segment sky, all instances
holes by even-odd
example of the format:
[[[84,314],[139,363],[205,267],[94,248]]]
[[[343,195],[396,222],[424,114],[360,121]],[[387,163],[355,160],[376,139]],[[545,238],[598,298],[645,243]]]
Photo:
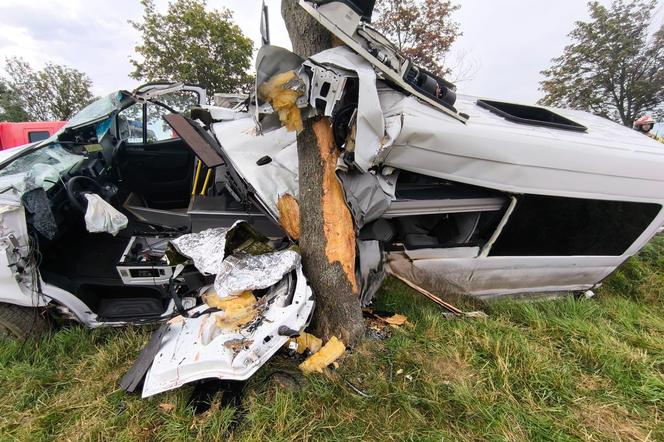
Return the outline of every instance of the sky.
[[[453,16],[459,22],[463,35],[455,42],[447,59],[449,64],[456,65],[462,60],[461,80],[457,82],[459,92],[488,97],[530,103],[537,101],[542,95],[538,88],[542,70],[548,67],[552,58],[558,56],[569,42],[567,35],[576,21],[588,19],[586,2],[582,0],[535,1],[531,0],[456,0],[462,6]],[[37,68],[49,61],[70,66],[87,73],[93,81],[94,94],[103,94],[119,89],[131,89],[139,84],[128,76],[132,69],[129,58],[140,37],[127,20],[141,20],[142,10],[139,0],[0,0],[0,63],[8,56],[21,56]],[[227,8],[233,11],[235,20],[246,35],[253,39],[256,47],[260,42],[259,26],[260,0],[208,0],[208,8]],[[290,42],[279,11],[280,0],[265,0],[269,8],[272,44],[290,48]],[[660,0],[655,12],[657,23],[664,21],[664,0]],[[157,0],[158,8],[165,10],[168,0]]]

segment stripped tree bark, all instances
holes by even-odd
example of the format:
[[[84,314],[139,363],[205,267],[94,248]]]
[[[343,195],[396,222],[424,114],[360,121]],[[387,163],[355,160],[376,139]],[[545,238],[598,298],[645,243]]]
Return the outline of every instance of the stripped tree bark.
[[[335,174],[335,169],[340,150],[335,145],[329,118],[316,117],[303,121],[303,129],[297,136],[297,147],[299,159],[299,209],[300,215],[299,242],[305,273],[316,297],[313,328],[315,334],[326,339],[336,335],[347,345],[355,345],[362,337],[364,331],[358,285],[355,272],[356,238],[352,217],[346,204],[342,188]],[[297,0],[282,0],[281,12],[290,36],[294,53],[305,58],[333,46],[333,36],[298,6]]]

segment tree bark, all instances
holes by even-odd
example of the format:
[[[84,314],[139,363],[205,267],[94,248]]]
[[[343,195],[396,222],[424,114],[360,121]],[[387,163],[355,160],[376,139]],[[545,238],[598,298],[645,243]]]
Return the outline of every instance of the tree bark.
[[[300,213],[299,242],[305,273],[316,297],[316,304],[313,321],[313,333],[328,340],[331,336],[338,336],[346,345],[355,346],[364,334],[364,327],[355,270],[356,237],[351,214],[346,204],[341,185],[334,174],[339,151],[335,144],[329,118],[318,117],[303,121],[304,130],[296,137],[299,160],[299,209]],[[294,53],[305,58],[333,46],[332,35],[307,14],[294,0],[282,0],[281,12],[290,36]]]

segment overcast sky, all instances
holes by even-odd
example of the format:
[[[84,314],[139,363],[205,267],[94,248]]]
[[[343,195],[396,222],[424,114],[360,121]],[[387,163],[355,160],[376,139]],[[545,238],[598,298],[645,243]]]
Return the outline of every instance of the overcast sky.
[[[567,35],[576,20],[588,19],[586,2],[582,0],[535,1],[531,0],[458,0],[462,8],[454,14],[464,34],[454,45],[448,60],[454,65],[459,58],[464,58],[464,65],[473,67],[471,78],[458,83],[460,92],[515,101],[534,102],[542,95],[538,90],[539,72],[549,66],[551,58],[559,55],[568,42]],[[49,61],[74,67],[88,74],[93,80],[95,94],[103,94],[118,89],[130,89],[138,84],[127,76],[132,69],[128,59],[140,37],[126,21],[140,19],[142,10],[138,0],[0,0],[0,62],[7,56],[21,56],[38,68]],[[227,7],[233,11],[235,19],[243,31],[258,44],[260,0],[208,0],[208,8]],[[272,44],[291,47],[279,11],[280,0],[266,0],[270,10]],[[655,14],[659,23],[664,18],[664,0],[661,0]],[[157,0],[158,7],[165,9],[168,0]]]

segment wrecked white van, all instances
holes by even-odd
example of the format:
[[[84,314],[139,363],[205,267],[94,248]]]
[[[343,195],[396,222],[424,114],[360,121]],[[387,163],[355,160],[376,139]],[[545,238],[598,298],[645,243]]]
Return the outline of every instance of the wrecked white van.
[[[391,270],[433,291],[454,291],[484,298],[502,295],[590,290],[649,241],[664,222],[664,152],[661,145],[625,127],[590,113],[518,104],[456,94],[454,86],[413,64],[368,24],[372,1],[300,1],[300,5],[345,44],[302,60],[282,49],[264,45],[258,53],[257,80],[258,85],[291,68],[299,78],[286,86],[302,92],[296,104],[305,111],[331,117],[336,143],[342,151],[337,171],[358,232],[358,252],[364,303],[369,302],[382,272],[381,264],[387,262]],[[283,128],[276,128],[270,104],[261,102],[259,93],[255,111],[260,131],[254,131],[254,121],[242,120],[211,122],[210,128],[228,154],[236,172],[246,180],[272,217],[278,218],[276,202],[283,193],[298,194],[295,135]]]
[[[165,321],[121,385],[131,391],[144,381],[144,397],[196,380],[211,378],[242,380],[252,375],[288,338],[303,331],[314,308],[314,298],[279,221],[278,199],[287,194],[298,197],[298,163],[295,134],[282,126],[268,100],[255,93],[233,109],[209,106],[202,88],[180,84],[152,84],[129,92],[117,92],[87,107],[49,140],[9,151],[0,164],[0,241],[3,247],[0,303],[0,328],[24,337],[42,318],[31,313],[45,311],[76,320],[91,327]],[[509,103],[457,94],[453,85],[417,67],[368,24],[372,1],[301,1],[302,7],[346,44],[303,60],[283,49],[264,44],[257,57],[257,87],[285,71],[296,73],[286,87],[298,91],[297,107],[305,114],[329,116],[340,156],[336,169],[357,231],[357,274],[363,304],[369,304],[387,270],[434,292],[459,292],[482,298],[504,295],[590,290],[643,247],[664,223],[664,152],[658,143],[627,128],[588,113]]]

